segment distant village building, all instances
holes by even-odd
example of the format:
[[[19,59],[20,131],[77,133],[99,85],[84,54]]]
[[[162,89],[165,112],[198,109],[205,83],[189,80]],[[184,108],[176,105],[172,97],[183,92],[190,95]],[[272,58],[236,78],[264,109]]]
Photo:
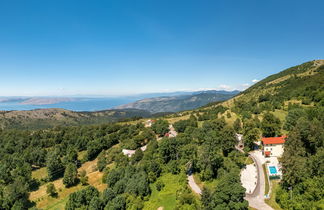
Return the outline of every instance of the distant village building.
[[[145,127],[151,127],[152,125],[155,121],[156,120],[152,120],[150,119],[145,122]]]
[[[123,154],[129,156],[127,157],[131,157],[135,154],[136,150],[132,150],[124,149],[122,151]],[[145,145],[140,148],[143,152],[147,149],[147,145]]]
[[[244,135],[236,133],[235,135],[237,142],[238,147],[241,149],[245,148],[244,147],[243,136]]]
[[[286,137],[287,136],[282,136],[280,137],[274,137],[262,138],[263,149],[263,153],[265,157],[281,157],[284,151],[284,145]]]

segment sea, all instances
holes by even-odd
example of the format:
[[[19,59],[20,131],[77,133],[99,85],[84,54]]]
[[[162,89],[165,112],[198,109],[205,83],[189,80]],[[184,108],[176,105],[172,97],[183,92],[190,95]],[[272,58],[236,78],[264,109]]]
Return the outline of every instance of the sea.
[[[61,102],[53,104],[40,105],[22,104],[20,100],[14,101],[4,102],[0,102],[0,110],[4,111],[21,110],[47,109],[48,108],[61,108],[73,111],[99,111],[103,110],[112,109],[118,106],[136,101],[138,99],[131,97],[123,97],[121,98],[76,98],[75,97],[73,101],[65,102]]]

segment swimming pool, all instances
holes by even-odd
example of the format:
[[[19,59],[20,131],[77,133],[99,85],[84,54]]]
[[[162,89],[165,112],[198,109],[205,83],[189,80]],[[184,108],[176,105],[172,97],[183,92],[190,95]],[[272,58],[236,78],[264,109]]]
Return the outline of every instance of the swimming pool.
[[[269,166],[270,175],[277,174],[277,168],[274,166]]]

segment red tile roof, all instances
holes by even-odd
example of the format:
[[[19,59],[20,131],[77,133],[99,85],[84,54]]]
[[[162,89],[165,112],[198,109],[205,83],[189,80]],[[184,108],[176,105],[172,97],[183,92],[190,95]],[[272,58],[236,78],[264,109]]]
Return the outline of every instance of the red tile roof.
[[[285,143],[285,140],[286,136],[283,136],[279,137],[274,137],[262,138],[262,141],[264,145],[267,144],[281,144]]]

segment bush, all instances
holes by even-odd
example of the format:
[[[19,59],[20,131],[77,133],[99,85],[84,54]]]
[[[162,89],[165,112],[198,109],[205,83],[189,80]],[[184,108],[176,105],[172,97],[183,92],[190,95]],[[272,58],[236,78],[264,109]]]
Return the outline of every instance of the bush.
[[[164,185],[163,181],[160,180],[156,182],[156,188],[159,192],[160,191],[164,188],[165,184]]]
[[[56,197],[57,195],[57,191],[53,183],[51,183],[47,185],[46,193],[50,196],[52,197]]]

